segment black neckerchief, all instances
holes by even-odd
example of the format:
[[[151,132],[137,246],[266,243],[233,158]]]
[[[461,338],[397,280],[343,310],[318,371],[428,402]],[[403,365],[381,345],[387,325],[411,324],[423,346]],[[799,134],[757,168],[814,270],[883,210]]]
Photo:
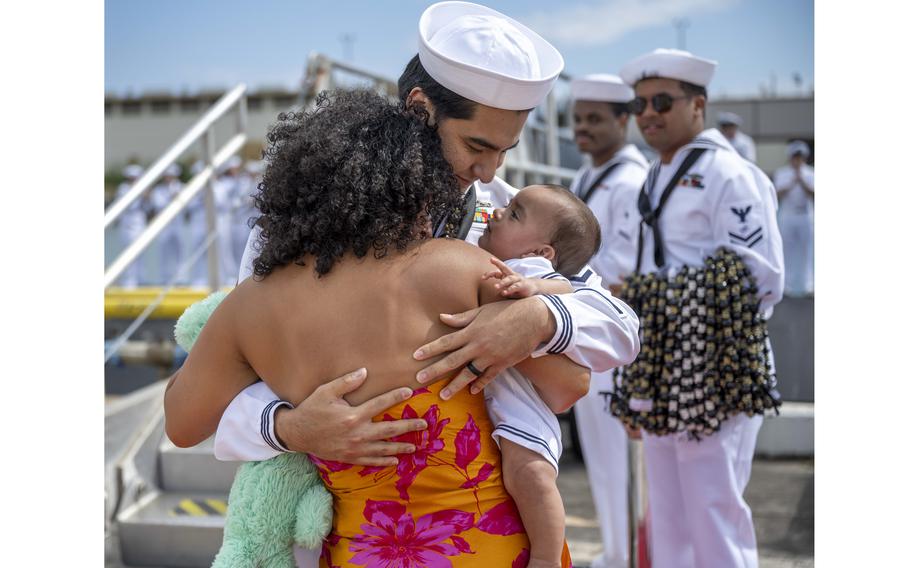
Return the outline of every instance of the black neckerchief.
[[[654,262],[658,269],[662,268],[665,262],[662,237],[659,226],[658,220],[665,204],[680,180],[695,162],[706,150],[705,148],[694,148],[689,153],[661,194],[657,208],[652,210],[649,194],[658,177],[656,173],[648,177],[640,192],[638,200],[638,208],[642,218],[639,228],[638,248],[635,273],[640,272],[644,239],[644,225],[646,224],[652,228],[654,235]]]
[[[594,193],[595,189],[602,183],[613,170],[623,163],[627,162],[630,160],[620,159],[612,164],[603,171],[598,176],[588,188],[587,190],[584,190],[584,185],[590,171],[586,172],[579,184],[579,197],[587,204]]]

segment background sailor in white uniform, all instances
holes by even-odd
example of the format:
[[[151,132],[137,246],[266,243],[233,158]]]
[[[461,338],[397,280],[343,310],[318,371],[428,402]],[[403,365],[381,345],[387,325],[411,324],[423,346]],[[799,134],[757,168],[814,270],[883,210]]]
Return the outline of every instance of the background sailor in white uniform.
[[[778,216],[784,249],[785,273],[785,294],[795,296],[804,296],[814,293],[814,168],[806,163],[811,151],[807,143],[801,140],[796,140],[788,144],[787,149],[788,164],[778,169],[774,174],[774,183],[780,203]]]
[[[468,214],[464,219],[437,219],[440,234],[447,223],[459,228],[466,241],[476,245],[494,208],[505,206],[518,191],[494,175],[508,151],[517,144],[529,111],[544,100],[564,66],[561,55],[540,36],[511,18],[482,6],[464,2],[442,2],[426,9],[419,22],[419,51],[398,79],[401,102],[428,110],[430,123],[437,126],[447,158],[460,185],[465,189]],[[632,362],[639,351],[638,320],[628,307],[600,286],[587,286],[569,294],[526,298],[507,304],[499,302],[464,315],[441,318],[447,324],[465,328],[421,348],[417,358],[424,360],[446,351],[450,354],[418,374],[418,380],[427,381],[471,362],[485,372],[478,378],[465,367],[446,388],[478,388],[531,353],[537,355],[566,353],[573,360],[598,371]],[[279,399],[261,382],[247,388],[234,399],[224,413],[215,440],[216,457],[229,460],[263,460],[285,451],[305,451],[324,459],[374,465],[395,464],[394,455],[405,451],[400,444],[384,441],[402,433],[427,427],[416,420],[374,424],[371,417],[402,400],[396,393],[381,396],[352,409],[341,397],[363,381],[346,376],[324,385],[295,408]],[[240,270],[240,280],[250,276],[258,229],[250,235]],[[506,338],[500,330],[511,330]]]
[[[184,219],[182,214],[172,220],[162,231],[158,238],[161,275],[160,279],[162,284],[167,284],[175,276],[185,257],[183,237]],[[180,192],[184,186],[180,179],[181,167],[176,163],[170,165],[165,171],[161,180],[151,191],[150,198],[151,211],[153,215],[158,215],[165,209]]]
[[[246,189],[245,175],[243,171],[243,161],[240,157],[235,155],[228,159],[214,186],[217,221],[218,238],[217,242],[218,248],[219,266],[222,285],[234,285],[238,270],[240,257],[235,255],[235,249],[233,242],[238,201],[237,196]]]
[[[753,139],[742,131],[742,118],[736,114],[731,112],[722,111],[717,113],[717,121],[720,131],[728,140],[734,149],[744,158],[752,162],[756,162],[756,147]]]
[[[254,197],[264,169],[264,162],[257,160],[249,160],[242,171],[236,176],[235,181],[233,199],[233,219],[231,232],[232,250],[233,257],[239,266],[251,229],[250,222],[258,216],[258,211],[255,206]]]
[[[740,255],[754,278],[765,318],[782,296],[783,279],[782,245],[775,215],[777,198],[770,180],[755,165],[741,158],[717,129],[704,130],[706,90],[717,64],[684,51],[659,49],[626,63],[619,75],[635,89],[636,97],[629,106],[647,143],[660,153],[650,169],[645,189],[654,209],[666,187],[691,151],[702,147],[705,151],[680,180],[656,222],[662,234],[664,267],[656,265],[654,231],[645,224],[641,274],[674,269],[685,265],[702,268],[704,258],[723,245]],[[762,417],[738,414],[724,421],[720,430],[697,441],[684,432],[662,436],[643,433],[650,513],[653,568],[758,568],[756,540],[750,510],[743,498]],[[627,230],[639,230],[632,222]]]
[[[574,137],[579,150],[588,156],[590,163],[578,170],[570,189],[588,204],[601,226],[602,248],[590,261],[591,266],[615,293],[623,278],[634,270],[637,231],[628,232],[629,221],[638,221],[637,198],[647,173],[647,160],[635,146],[626,142],[629,115],[627,104],[634,96],[633,90],[616,75],[596,74],[573,80],[570,85],[573,101]],[[600,526],[604,551],[592,561],[592,568],[625,568],[628,564],[628,439],[622,423],[611,414],[604,393],[612,392],[612,371],[592,372],[590,392],[575,404],[574,412],[588,477]]]
[[[121,247],[125,248],[135,240],[146,229],[149,211],[149,195],[148,192],[133,201],[127,209],[123,212],[118,220],[118,227]],[[140,254],[135,261],[126,268],[119,280],[120,287],[128,288],[136,288],[140,283],[145,284],[144,263],[145,254]],[[116,196],[118,200],[124,196],[143,173],[144,169],[135,163],[125,167],[122,172],[124,180],[117,188]]]
[[[215,209],[215,230],[218,235],[214,244],[218,260],[219,281],[221,286],[231,286],[235,284],[238,264],[232,249],[232,227],[235,189],[236,185],[234,172],[238,172],[242,165],[242,159],[233,155],[221,168],[212,181]],[[210,235],[206,219],[205,190],[202,190],[187,208],[190,239],[190,251],[196,251]],[[208,256],[206,251],[197,261],[193,267],[191,285],[195,287],[205,287],[209,286],[208,269]],[[193,166],[194,175],[203,169],[204,165],[200,162]]]

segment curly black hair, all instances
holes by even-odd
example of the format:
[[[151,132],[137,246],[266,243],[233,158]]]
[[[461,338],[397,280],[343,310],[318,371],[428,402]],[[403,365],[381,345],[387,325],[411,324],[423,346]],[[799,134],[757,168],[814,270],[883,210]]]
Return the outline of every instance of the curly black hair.
[[[430,220],[462,213],[462,192],[444,155],[437,130],[427,127],[425,112],[420,109],[409,110],[367,90],[337,91],[320,94],[312,111],[282,113],[268,135],[267,166],[255,200],[261,214],[255,222],[262,229],[257,246],[260,253],[253,266],[255,276],[264,277],[280,266],[314,260],[316,273],[322,277],[348,250],[361,259],[372,249],[375,258],[385,257],[392,246],[400,252],[415,240],[431,237]]]

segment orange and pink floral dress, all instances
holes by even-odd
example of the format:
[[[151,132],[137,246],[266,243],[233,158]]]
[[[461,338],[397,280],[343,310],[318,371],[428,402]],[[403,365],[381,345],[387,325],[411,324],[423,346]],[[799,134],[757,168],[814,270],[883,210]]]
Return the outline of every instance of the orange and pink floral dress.
[[[311,458],[318,468],[327,487],[334,496],[334,517],[332,531],[324,543],[320,567],[325,568],[359,566],[374,568],[525,567],[529,559],[529,543],[517,510],[503,483],[499,450],[491,436],[493,427],[487,416],[483,398],[464,389],[447,402],[436,395],[447,381],[441,381],[428,388],[417,390],[411,399],[391,409],[375,421],[422,417],[428,423],[428,429],[395,438],[417,445],[416,453],[399,455],[398,467],[366,467]],[[563,568],[571,566],[568,550],[564,544],[562,563]]]

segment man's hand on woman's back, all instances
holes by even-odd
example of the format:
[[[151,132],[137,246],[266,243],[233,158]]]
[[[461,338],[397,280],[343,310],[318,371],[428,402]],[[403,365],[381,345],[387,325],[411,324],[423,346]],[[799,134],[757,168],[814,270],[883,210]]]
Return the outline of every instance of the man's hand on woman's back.
[[[397,464],[396,454],[412,453],[416,450],[413,444],[386,441],[392,438],[409,432],[426,429],[427,425],[423,419],[404,419],[395,421],[371,422],[373,417],[409,398],[412,394],[412,390],[404,386],[373,398],[357,406],[352,406],[343,399],[344,395],[357,389],[368,375],[364,368],[336,379],[319,387],[295,408],[282,407],[275,413],[275,431],[281,443],[290,450],[309,453],[323,460],[337,461],[359,465],[382,466],[393,466]]]
[[[439,394],[445,400],[470,384],[472,393],[478,393],[503,370],[525,359],[540,345],[552,337],[556,329],[555,320],[543,302],[532,297],[514,301],[494,302],[460,314],[441,314],[441,321],[447,325],[461,329],[441,337],[419,348],[413,357],[418,360],[424,360],[447,353],[443,358],[419,372],[417,378],[418,382],[427,383],[448,372],[472,363],[475,368],[484,372],[478,376],[465,367]]]

